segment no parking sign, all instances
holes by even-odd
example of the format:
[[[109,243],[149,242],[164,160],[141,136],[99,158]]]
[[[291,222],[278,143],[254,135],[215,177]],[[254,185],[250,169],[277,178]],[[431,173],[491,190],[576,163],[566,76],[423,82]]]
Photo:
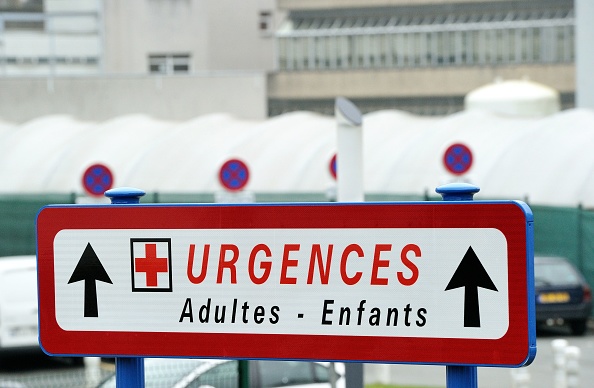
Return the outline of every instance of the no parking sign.
[[[446,150],[443,157],[443,163],[445,168],[451,173],[455,175],[461,175],[469,171],[472,165],[473,161],[473,155],[469,147],[464,144],[460,143],[456,143],[449,146]]]
[[[86,193],[92,196],[101,196],[108,190],[112,188],[114,180],[111,170],[105,165],[100,163],[96,163],[88,167],[83,174],[82,179],[82,184]]]
[[[219,181],[224,188],[230,191],[238,191],[243,189],[247,184],[249,180],[249,170],[246,164],[242,161],[238,159],[230,159],[221,166],[219,173]]]
[[[338,155],[334,154],[329,163],[329,170],[332,177],[336,180],[337,178],[337,156]]]

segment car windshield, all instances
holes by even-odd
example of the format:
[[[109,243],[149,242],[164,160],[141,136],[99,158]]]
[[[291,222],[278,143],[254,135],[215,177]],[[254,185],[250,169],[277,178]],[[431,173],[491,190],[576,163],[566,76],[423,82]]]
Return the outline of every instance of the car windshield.
[[[558,261],[545,261],[540,263],[535,263],[535,282],[537,286],[547,286],[570,285],[580,284],[580,280],[579,276],[569,263]]]
[[[290,385],[309,384],[318,382],[313,374],[312,364],[307,362],[285,361],[268,361],[259,363],[260,368],[261,386],[264,388],[290,386]]]

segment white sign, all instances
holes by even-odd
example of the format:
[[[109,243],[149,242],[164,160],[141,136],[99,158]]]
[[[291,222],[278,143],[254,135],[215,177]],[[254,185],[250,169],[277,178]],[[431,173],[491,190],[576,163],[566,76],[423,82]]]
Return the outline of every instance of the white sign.
[[[418,229],[351,228],[347,229],[173,229],[61,230],[54,238],[56,305],[56,319],[61,328],[68,331],[115,331],[304,334],[359,336],[498,339],[508,331],[509,317],[507,240],[499,230],[487,228]],[[495,287],[455,286],[454,275],[466,256],[483,268]],[[97,281],[74,276],[75,269],[85,268],[82,258],[94,254],[108,277]],[[474,292],[478,296],[477,305],[480,320],[470,330],[465,323],[465,300]],[[96,302],[95,316],[90,319],[85,304]],[[87,282],[92,282],[96,288],[95,300],[90,300]]]

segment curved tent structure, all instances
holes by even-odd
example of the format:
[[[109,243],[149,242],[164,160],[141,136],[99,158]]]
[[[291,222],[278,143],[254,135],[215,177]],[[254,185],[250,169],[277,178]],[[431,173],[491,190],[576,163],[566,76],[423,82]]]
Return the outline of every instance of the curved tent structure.
[[[484,109],[497,113],[525,117],[542,117],[559,112],[561,103],[560,98],[560,93],[556,90],[545,85],[525,80],[496,80],[494,83],[482,86],[472,91],[465,96],[465,109]]]
[[[307,112],[293,112],[261,121],[240,120],[225,114],[211,114],[183,122],[164,122],[142,115],[129,115],[98,123],[78,121],[68,116],[45,116],[21,125],[0,122],[0,193],[41,193],[70,192],[83,193],[82,174],[92,163],[104,163],[114,172],[115,186],[138,187],[150,192],[193,193],[215,193],[223,190],[218,178],[219,169],[227,159],[238,158],[246,162],[250,170],[250,179],[246,189],[255,193],[294,193],[325,192],[335,184],[328,165],[336,150],[336,124],[334,118]],[[417,195],[433,191],[436,186],[453,181],[469,181],[482,187],[477,198],[527,199],[534,204],[594,207],[594,111],[575,109],[540,118],[513,118],[478,110],[470,110],[445,117],[421,117],[398,111],[380,111],[363,115],[364,189],[366,193]],[[465,175],[457,176],[447,171],[443,159],[445,150],[454,143],[464,143],[473,153],[472,167]]]

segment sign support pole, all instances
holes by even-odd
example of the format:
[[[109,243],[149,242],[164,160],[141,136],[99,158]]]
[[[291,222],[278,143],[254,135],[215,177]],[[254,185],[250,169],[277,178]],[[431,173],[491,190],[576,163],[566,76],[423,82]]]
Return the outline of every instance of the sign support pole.
[[[144,369],[144,358],[140,357],[115,357],[116,375],[116,387],[121,388],[145,388]],[[105,196],[111,199],[111,205],[124,204],[138,204],[141,198],[146,193],[142,190],[131,188],[118,188],[106,191]]]
[[[478,371],[476,366],[447,365],[446,368],[446,384],[447,388],[478,388]],[[436,192],[442,195],[443,201],[473,201],[473,196],[481,189],[477,186],[465,183],[453,183],[437,187]]]
[[[337,98],[335,104],[335,113],[337,124],[337,202],[364,202],[363,176],[362,125],[362,115],[359,109],[349,100],[345,98]],[[364,369],[362,363],[345,363],[345,370],[346,388],[362,388],[364,384]]]
[[[338,202],[364,202],[363,176],[362,124],[362,115],[358,108],[350,101],[344,98],[337,98],[335,105],[335,113],[337,124],[337,197]]]

